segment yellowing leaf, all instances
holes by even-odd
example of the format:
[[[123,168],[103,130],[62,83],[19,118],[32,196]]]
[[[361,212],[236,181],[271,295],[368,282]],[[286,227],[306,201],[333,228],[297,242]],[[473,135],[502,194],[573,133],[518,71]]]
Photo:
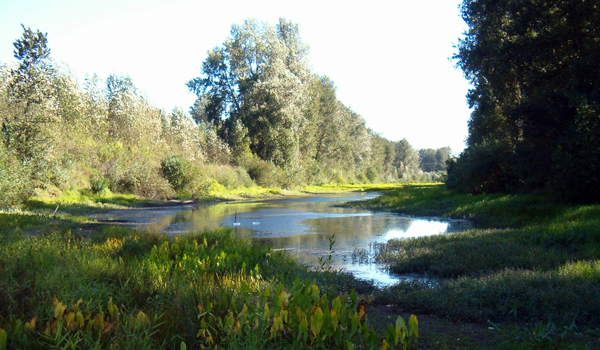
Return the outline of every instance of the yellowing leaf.
[[[311,319],[311,330],[313,333],[316,338],[319,334],[323,325],[324,321],[323,313],[320,307],[315,310],[315,311]]]
[[[361,320],[364,316],[366,313],[365,309],[365,305],[363,301],[361,300],[358,305],[357,308],[358,315],[358,319]]]
[[[77,327],[75,323],[75,313],[71,311],[67,316],[66,322],[67,324],[67,328],[72,331],[76,330]]]
[[[58,319],[62,319],[62,317],[66,308],[66,306],[61,302],[57,302],[57,303],[54,308],[54,317]]]
[[[82,314],[79,310],[76,314],[76,321],[75,319],[78,328],[83,329],[85,324],[83,315]]]
[[[271,336],[272,337],[276,336],[278,332],[278,331],[283,330],[283,322],[281,317],[280,316],[278,317],[274,317],[273,322],[273,324],[270,330]]]
[[[308,335],[308,323],[305,318],[304,320],[301,321],[298,328],[299,332],[298,333],[298,339],[302,338],[305,340],[307,339]]]
[[[25,323],[25,328],[29,331],[33,331],[35,329],[36,321],[36,317],[35,317],[29,322]]]
[[[149,321],[146,315],[146,314],[141,311],[139,311],[136,318],[139,325],[146,325]]]
[[[418,338],[418,322],[417,318],[414,314],[410,316],[409,321],[409,325],[410,329],[409,331],[409,335],[413,336],[413,335]]]
[[[334,308],[330,306],[330,310],[331,322],[333,326],[334,331],[336,331],[338,326],[339,320],[336,312]]]

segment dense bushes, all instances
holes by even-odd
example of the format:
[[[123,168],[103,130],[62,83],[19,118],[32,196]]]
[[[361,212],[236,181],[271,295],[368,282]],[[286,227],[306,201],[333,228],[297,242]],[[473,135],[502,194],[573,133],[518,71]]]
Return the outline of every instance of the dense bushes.
[[[513,166],[510,162],[511,151],[503,144],[499,143],[486,143],[479,145],[473,145],[469,147],[457,158],[452,158],[448,160],[448,176],[446,184],[449,189],[458,189],[470,193],[491,193],[509,190],[515,190],[517,185],[515,177],[513,174]]]
[[[33,190],[28,169],[15,157],[12,156],[6,149],[3,144],[0,143],[0,209],[7,209],[13,207],[17,207],[23,204],[24,200],[30,196]]]
[[[198,198],[207,194],[210,189],[210,181],[200,170],[187,160],[177,155],[173,155],[162,160],[160,169],[163,177],[169,182],[175,191],[186,197]]]

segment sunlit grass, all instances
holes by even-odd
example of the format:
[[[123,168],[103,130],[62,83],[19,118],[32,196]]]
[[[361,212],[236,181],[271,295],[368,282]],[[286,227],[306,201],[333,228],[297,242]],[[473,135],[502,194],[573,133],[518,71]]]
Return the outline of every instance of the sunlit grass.
[[[394,211],[407,214],[471,220],[477,228],[457,233],[402,240],[394,240],[379,248],[378,260],[386,262],[392,271],[400,273],[418,273],[440,279],[437,287],[415,282],[404,282],[380,292],[376,299],[384,303],[392,303],[401,308],[440,315],[462,322],[495,322],[525,325],[521,334],[533,334],[535,325],[545,324],[544,329],[562,329],[572,324],[593,329],[600,321],[600,309],[597,302],[600,298],[600,205],[572,205],[555,201],[540,195],[517,195],[495,194],[471,195],[446,190],[443,186],[404,186],[370,201],[360,202],[356,206]],[[557,333],[553,335],[561,345],[565,338]]]
[[[271,188],[266,188],[258,186],[246,187],[239,187],[228,189],[228,188],[217,183],[212,183],[209,194],[203,199],[229,199],[227,200],[236,199],[240,199],[255,198],[268,197],[276,195],[282,195],[288,192],[283,190]]]
[[[219,229],[172,237],[157,233],[143,233],[120,226],[107,226],[86,238],[64,228],[28,234],[14,228],[51,220],[47,215],[6,215],[0,216],[0,289],[0,328],[8,338],[8,348],[107,348],[112,344],[135,349],[180,349],[182,342],[191,348],[209,347],[242,348],[302,348],[319,343],[321,348],[339,347],[351,341],[361,348],[366,344],[380,344],[380,339],[359,315],[358,298],[351,290],[360,285],[351,275],[334,271],[321,274],[300,265],[282,252],[275,252],[265,246],[254,246],[250,241],[236,237],[230,229]],[[316,337],[315,330],[301,339],[295,335],[306,327],[302,320],[309,321],[329,337]],[[326,311],[326,317],[314,319],[315,307]],[[338,325],[352,331],[338,333]],[[414,343],[415,336],[407,334],[406,339]],[[338,311],[330,315],[329,304]],[[292,311],[296,321],[288,317]]]
[[[406,185],[394,183],[357,184],[342,184],[333,183],[329,184],[317,185],[312,185],[301,187],[299,190],[303,192],[314,193],[331,193],[353,191],[379,191],[381,192],[386,191],[386,192],[394,189],[398,189],[406,186]],[[432,183],[423,184],[415,183],[411,186],[423,186],[440,185],[438,184],[430,184]]]

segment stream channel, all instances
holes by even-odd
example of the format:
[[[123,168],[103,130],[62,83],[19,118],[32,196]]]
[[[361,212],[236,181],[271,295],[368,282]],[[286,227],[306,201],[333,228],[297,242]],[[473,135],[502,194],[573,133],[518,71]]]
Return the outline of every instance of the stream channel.
[[[331,263],[332,269],[343,269],[361,279],[370,280],[379,285],[391,285],[403,279],[421,279],[417,276],[397,275],[391,273],[381,264],[374,262],[373,255],[373,244],[384,243],[391,239],[398,239],[443,234],[464,230],[470,228],[470,223],[460,220],[443,220],[427,218],[417,218],[386,212],[340,207],[339,205],[350,201],[370,199],[381,195],[377,193],[351,192],[349,193],[331,194],[250,201],[236,201],[178,207],[133,209],[119,215],[123,219],[141,225],[142,229],[157,230],[170,235],[179,235],[189,231],[226,226],[232,228],[237,236],[250,238],[256,244],[267,244],[278,250],[285,250],[303,263],[312,266],[319,266],[319,258],[327,260],[329,253],[329,236],[336,234]],[[116,215],[108,213],[114,219]]]

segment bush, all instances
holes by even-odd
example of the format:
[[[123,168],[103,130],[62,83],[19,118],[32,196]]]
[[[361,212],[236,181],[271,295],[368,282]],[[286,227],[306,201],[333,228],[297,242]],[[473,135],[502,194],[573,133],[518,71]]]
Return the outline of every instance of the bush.
[[[32,194],[33,188],[28,169],[15,157],[8,153],[4,147],[4,145],[0,145],[0,209],[7,209],[21,206],[28,197]]]
[[[508,189],[515,189],[517,181],[512,170],[513,166],[510,162],[514,157],[511,156],[512,152],[509,147],[499,142],[484,142],[486,143],[470,145],[457,159],[450,159],[447,163],[447,179],[446,184],[449,189],[455,189],[469,193],[477,194],[482,193],[493,193],[505,191]]]
[[[162,175],[179,195],[180,197],[193,198],[198,198],[209,193],[211,185],[211,180],[190,162],[184,158],[176,155],[172,155],[162,160],[160,169]]]
[[[90,188],[93,193],[96,194],[100,193],[104,191],[109,188],[110,184],[110,182],[108,178],[101,176],[96,175],[90,179]]]
[[[248,162],[248,167],[247,172],[251,179],[258,185],[264,187],[278,187],[279,183],[279,169],[276,165],[271,162],[267,162],[258,158],[254,158]]]
[[[208,165],[201,167],[202,172],[213,179],[221,185],[228,189],[243,187],[249,188],[255,186],[255,184],[250,177],[244,168],[231,166],[217,165]]]
[[[187,183],[191,182],[191,176],[193,165],[188,161],[182,157],[175,155],[166,158],[161,161],[161,172],[163,177],[170,183],[173,188],[177,191],[183,190]]]

